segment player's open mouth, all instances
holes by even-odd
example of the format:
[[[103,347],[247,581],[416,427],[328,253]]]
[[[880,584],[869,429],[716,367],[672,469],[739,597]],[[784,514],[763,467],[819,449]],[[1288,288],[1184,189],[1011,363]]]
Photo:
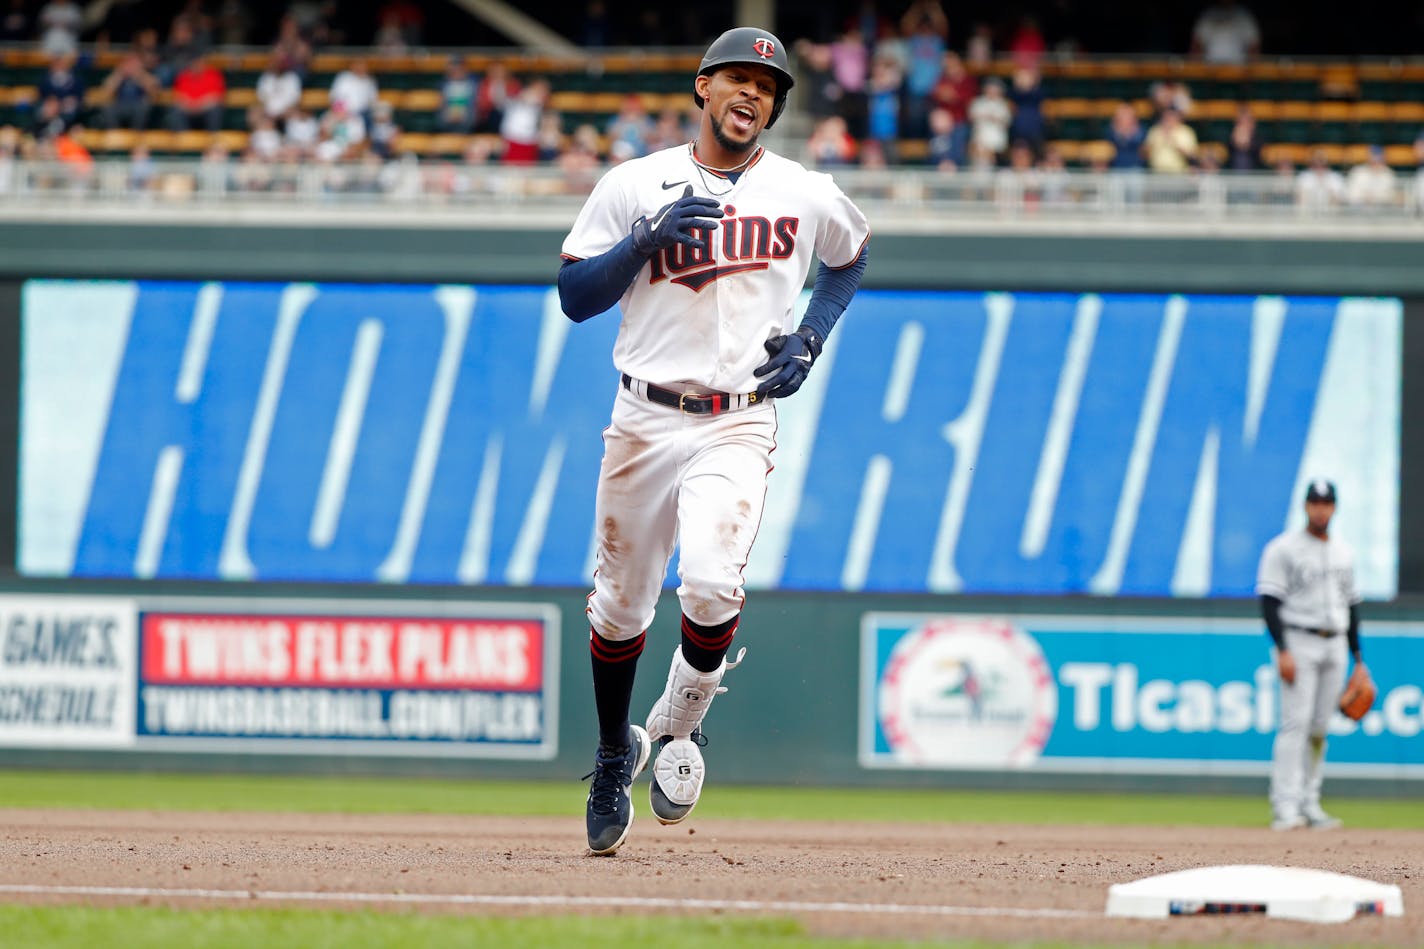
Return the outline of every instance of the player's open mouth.
[[[754,127],[756,119],[754,110],[747,106],[731,106],[729,117],[737,128],[748,131]]]

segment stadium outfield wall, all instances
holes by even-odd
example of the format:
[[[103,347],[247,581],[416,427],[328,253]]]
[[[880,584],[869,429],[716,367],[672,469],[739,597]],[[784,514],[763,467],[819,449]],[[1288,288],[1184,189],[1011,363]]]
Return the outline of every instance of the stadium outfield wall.
[[[878,236],[864,293],[831,354],[805,399],[786,407],[771,516],[748,570],[747,665],[732,674],[712,738],[728,741],[718,772],[737,782],[1125,787],[1191,779],[1195,788],[1260,786],[1274,722],[1274,682],[1249,590],[1258,545],[1292,518],[1302,480],[1328,466],[1354,504],[1340,515],[1361,558],[1370,657],[1383,686],[1380,706],[1358,729],[1340,723],[1330,760],[1345,786],[1386,794],[1418,787],[1424,628],[1424,536],[1418,512],[1419,449],[1400,437],[1424,405],[1420,381],[1400,371],[1424,355],[1418,312],[1424,289],[1414,241],[1018,233]],[[551,289],[560,232],[547,229],[49,223],[8,225],[0,235],[0,358],[18,383],[0,396],[4,438],[0,682],[0,761],[16,764],[358,770],[549,778],[581,773],[592,730],[584,651],[588,521],[612,320],[565,334]],[[358,377],[368,398],[353,418],[347,396]]]

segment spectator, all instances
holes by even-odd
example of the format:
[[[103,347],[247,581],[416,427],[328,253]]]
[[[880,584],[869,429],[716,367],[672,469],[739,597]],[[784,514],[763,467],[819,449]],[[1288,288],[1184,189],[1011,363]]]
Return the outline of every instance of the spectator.
[[[327,162],[342,161],[357,157],[361,145],[367,140],[367,126],[363,116],[348,109],[344,102],[336,100],[321,118],[319,137],[312,154],[318,161]]]
[[[383,12],[378,15],[378,24],[371,44],[377,54],[383,56],[397,56],[407,54],[410,49],[398,16]]]
[[[35,113],[31,129],[32,137],[38,141],[52,141],[64,133],[68,127],[68,122],[63,118],[61,101],[53,96],[41,100],[39,109]]]
[[[213,20],[206,10],[204,0],[185,0],[183,7],[173,21],[175,26],[180,22],[185,23],[191,33],[195,46],[207,52],[211,52],[214,42],[214,27]]]
[[[1296,182],[1296,200],[1299,207],[1306,210],[1320,210],[1337,205],[1342,202],[1345,196],[1345,184],[1342,176],[1329,167],[1324,151],[1317,149],[1311,155],[1308,167],[1300,172]]]
[[[1186,172],[1197,162],[1199,149],[1196,135],[1192,128],[1183,121],[1180,113],[1173,109],[1167,109],[1147,134],[1144,144],[1148,166],[1155,172],[1169,174],[1181,174]]]
[[[650,153],[691,141],[695,134],[684,123],[682,113],[674,109],[666,109],[659,116],[654,125],[647,144]]]
[[[103,109],[101,120],[104,127],[110,129],[121,128],[146,129],[153,102],[162,89],[158,80],[146,67],[139,53],[129,52],[105,79],[100,88],[107,102]]]
[[[1046,125],[1042,109],[1044,98],[1039,71],[1036,67],[1021,67],[1014,71],[1009,98],[1013,106],[1013,117],[1009,128],[1010,139],[1027,142],[1036,154],[1041,149],[1046,138]]]
[[[475,121],[475,103],[477,83],[469,74],[462,57],[457,55],[450,58],[441,87],[441,101],[438,124],[442,131],[467,134],[473,129]]]
[[[851,30],[842,34],[830,47],[831,70],[836,84],[840,91],[840,113],[845,119],[852,135],[858,137],[864,134],[866,111],[866,90],[869,72],[869,57],[864,43],[859,32]]]
[[[929,137],[928,160],[930,165],[942,171],[953,171],[965,163],[964,137],[956,134],[957,124],[949,110],[942,108],[935,108],[929,115]]]
[[[251,19],[247,4],[241,0],[221,0],[215,18],[215,31],[219,44],[230,46],[246,45],[249,41],[251,26]]]
[[[0,15],[0,42],[9,43],[19,43],[31,41],[34,30],[34,25],[27,8],[27,0],[8,0],[5,12]]]
[[[1145,167],[1144,148],[1146,134],[1140,124],[1133,106],[1125,102],[1118,105],[1114,112],[1107,134],[1107,140],[1113,147],[1113,155],[1108,164],[1109,168],[1113,170],[1141,169]]]
[[[234,183],[231,176],[230,157],[227,147],[214,140],[204,151],[200,160],[199,171],[199,189],[202,193],[212,195],[222,195],[232,190]]]
[[[943,58],[942,72],[931,94],[934,107],[947,109],[954,123],[953,135],[957,137],[956,150],[962,154],[967,153],[970,131],[968,109],[978,93],[978,82],[967,70],[961,57],[957,52],[948,51]]]
[[[369,118],[372,109],[378,97],[378,90],[376,82],[370,74],[368,62],[360,57],[349,61],[348,68],[337,74],[330,91],[330,102],[332,106],[339,104],[343,107],[347,115],[359,117],[364,121]]]
[[[273,50],[274,55],[281,55],[300,76],[306,74],[312,53],[311,45],[303,34],[297,19],[289,14],[281,19]]]
[[[266,70],[260,75],[256,85],[256,96],[263,113],[275,123],[282,124],[300,105],[302,93],[302,80],[283,53],[274,51],[270,57]]]
[[[1066,164],[1061,152],[1051,144],[1045,148],[1039,167],[1039,177],[1044,203],[1048,205],[1062,205],[1068,203],[1074,196],[1071,186],[1072,180],[1067,171]]]
[[[129,157],[128,183],[131,190],[141,193],[151,190],[157,184],[157,169],[152,158],[150,149],[140,141],[134,147]]]
[[[843,93],[836,81],[832,68],[831,47],[803,39],[796,42],[795,47],[799,61],[799,75],[797,83],[798,98],[809,115],[816,121],[837,113]],[[804,85],[806,92],[800,92]]]
[[[283,139],[272,117],[268,115],[260,108],[254,108],[249,121],[250,131],[248,146],[251,153],[266,161],[275,160],[283,147]]]
[[[563,151],[565,146],[565,138],[562,131],[562,117],[558,112],[546,111],[541,115],[538,133],[538,162],[549,163],[555,162]]]
[[[1179,81],[1158,81],[1149,86],[1149,97],[1152,103],[1152,116],[1154,124],[1159,121],[1163,113],[1169,110],[1176,110],[1184,119],[1192,113],[1194,105],[1188,86]]]
[[[398,29],[401,42],[407,48],[420,46],[423,41],[424,13],[421,6],[411,0],[389,0],[378,10],[377,21]]]
[[[917,138],[926,136],[928,129],[928,117],[931,106],[931,94],[939,78],[949,27],[948,21],[938,0],[914,0],[903,16],[901,27],[905,36],[906,62],[904,81],[904,100],[903,123],[906,136]]]
[[[814,166],[820,168],[835,167],[854,163],[857,151],[855,139],[850,135],[845,119],[840,116],[831,116],[823,119],[814,126],[812,134],[807,143],[807,155]]]
[[[506,107],[519,93],[521,85],[509,73],[506,66],[501,61],[494,61],[490,65],[485,77],[479,84],[476,99],[475,131],[481,133],[499,133],[502,124]]]
[[[81,7],[72,0],[51,0],[39,10],[38,20],[41,50],[52,56],[68,53],[77,53],[80,33],[83,25],[83,13]]]
[[[284,149],[291,151],[299,157],[310,154],[320,139],[321,133],[320,124],[311,114],[299,109],[290,114],[284,130]]]
[[[872,68],[868,89],[867,106],[867,132],[870,139],[877,142],[888,160],[894,161],[897,142],[900,137],[900,100],[903,83],[903,75],[899,62],[892,57],[877,55]]]
[[[1424,213],[1424,131],[1421,131],[1414,141],[1413,146],[1417,169],[1415,177],[1415,203],[1417,211]]]
[[[1356,207],[1380,207],[1396,204],[1396,175],[1386,162],[1383,147],[1372,145],[1368,147],[1366,162],[1352,168],[1346,179],[1345,196],[1348,203]]]
[[[584,124],[577,127],[571,137],[569,147],[558,157],[557,162],[565,178],[566,186],[572,193],[585,193],[590,190],[597,179],[601,162],[599,151],[600,147],[598,133],[594,125]]]
[[[640,157],[649,153],[648,142],[653,130],[653,124],[644,107],[640,96],[636,94],[628,94],[622,101],[619,111],[604,130],[611,146],[615,143],[621,142],[626,144],[630,150],[630,157]]]
[[[197,38],[190,20],[181,17],[174,20],[170,28],[168,41],[163,50],[163,59],[167,77],[174,77],[188,65],[194,58],[206,54],[207,48]]]
[[[1228,139],[1226,169],[1234,171],[1257,171],[1265,167],[1262,157],[1263,142],[1256,121],[1248,106],[1242,104],[1238,111],[1236,120]]]
[[[1218,0],[1200,14],[1193,28],[1191,53],[1211,63],[1230,64],[1244,64],[1257,55],[1260,48],[1260,38],[1256,20],[1249,11],[1232,0]]]
[[[41,100],[54,99],[59,102],[59,114],[67,127],[78,121],[84,101],[84,87],[77,69],[77,54],[73,52],[56,54],[51,60],[49,68],[38,84],[37,95]]]
[[[1047,45],[1035,17],[1027,15],[1020,18],[1015,32],[1008,45],[1008,51],[1018,69],[1032,69],[1037,71],[1047,49]]]
[[[1008,131],[1012,118],[1012,111],[1005,97],[1002,81],[993,76],[985,81],[982,92],[972,103],[969,109],[969,119],[972,125],[971,138],[971,152],[979,164],[994,164],[1009,145]]]
[[[169,113],[169,126],[176,131],[185,131],[199,124],[212,132],[220,130],[223,123],[223,104],[226,91],[226,83],[222,73],[210,64],[205,55],[199,53],[180,70],[173,83],[172,107]]]
[[[505,146],[502,161],[508,164],[528,164],[537,160],[539,144],[538,133],[542,114],[550,94],[550,83],[543,79],[536,79],[523,89],[506,107],[500,131]],[[630,145],[628,138],[617,139],[616,144]]]
[[[12,126],[0,126],[0,195],[10,194],[14,188],[14,163],[17,144],[17,136]]]
[[[369,134],[370,151],[386,161],[393,157],[400,134],[400,129],[394,120],[395,114],[394,106],[389,102],[377,100],[373,113]]]
[[[993,56],[993,33],[988,24],[981,22],[975,24],[966,45],[965,57],[968,64],[976,70],[986,69],[992,64]]]

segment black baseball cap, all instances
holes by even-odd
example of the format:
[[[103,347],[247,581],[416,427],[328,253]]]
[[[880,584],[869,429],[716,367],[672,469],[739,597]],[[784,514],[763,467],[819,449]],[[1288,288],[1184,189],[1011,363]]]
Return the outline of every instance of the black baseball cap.
[[[1322,479],[1310,481],[1305,498],[1307,502],[1319,502],[1336,503],[1336,490],[1332,482]]]

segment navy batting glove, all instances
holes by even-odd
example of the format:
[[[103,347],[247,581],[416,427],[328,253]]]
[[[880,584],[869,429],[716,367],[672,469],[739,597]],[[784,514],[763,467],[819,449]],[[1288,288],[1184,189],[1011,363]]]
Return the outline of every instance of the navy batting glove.
[[[725,215],[714,198],[693,197],[693,187],[688,184],[681,198],[662,207],[652,220],[643,217],[634,222],[631,231],[634,249],[643,256],[650,256],[658,250],[670,247],[677,243],[707,249],[707,235],[719,226],[716,220]]]
[[[807,326],[790,335],[779,335],[765,341],[764,345],[770,357],[764,364],[754,370],[756,376],[772,375],[760,384],[756,390],[759,396],[767,398],[783,398],[791,396],[799,390],[822,347],[821,340]]]

